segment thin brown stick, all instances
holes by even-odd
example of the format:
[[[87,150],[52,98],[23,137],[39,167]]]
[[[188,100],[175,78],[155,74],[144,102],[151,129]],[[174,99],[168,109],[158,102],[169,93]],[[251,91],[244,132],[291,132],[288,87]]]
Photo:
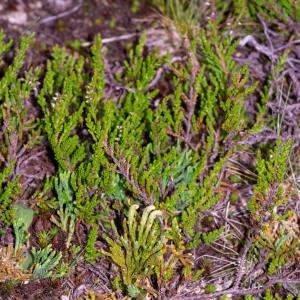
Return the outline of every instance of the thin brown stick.
[[[269,30],[265,21],[261,18],[258,16],[261,23],[263,27],[264,33],[267,39],[270,49],[271,53],[275,54],[273,43],[271,38],[269,34]],[[274,60],[274,54],[271,58],[273,64]]]
[[[278,56],[271,50],[267,47],[257,42],[255,38],[251,35],[247,35],[247,36],[240,40],[239,44],[242,48],[243,47],[248,44],[255,48],[257,51],[269,57],[271,61],[274,61],[278,59]]]
[[[66,17],[78,11],[82,5],[82,1],[81,0],[78,4],[71,9],[61,13],[53,16],[49,16],[42,19],[37,23],[41,24],[44,24],[55,21],[62,18]]]
[[[236,275],[235,282],[233,288],[238,288],[239,285],[245,272],[245,268],[246,258],[249,250],[252,244],[253,240],[254,239],[249,237],[246,242],[246,243],[242,251],[242,253],[240,259],[239,267]],[[251,229],[248,235],[249,236],[250,236]]]
[[[270,288],[277,284],[298,284],[300,283],[300,279],[277,278],[276,278],[270,280],[262,286],[258,287],[250,288],[231,288],[209,294],[194,295],[186,296],[179,295],[179,296],[172,297],[171,300],[199,300],[212,299],[225,295],[239,296],[250,295],[256,295],[262,293],[269,288]]]
[[[187,37],[184,44],[187,50],[192,66],[190,77],[190,85],[189,94],[187,97],[184,93],[183,97],[187,103],[187,114],[185,118],[184,117],[184,122],[186,126],[185,139],[188,143],[190,143],[192,138],[191,129],[192,131],[192,118],[194,114],[197,98],[197,94],[194,87],[196,79],[197,74],[199,73],[200,67],[199,63],[194,53],[191,52],[190,46],[190,42]]]

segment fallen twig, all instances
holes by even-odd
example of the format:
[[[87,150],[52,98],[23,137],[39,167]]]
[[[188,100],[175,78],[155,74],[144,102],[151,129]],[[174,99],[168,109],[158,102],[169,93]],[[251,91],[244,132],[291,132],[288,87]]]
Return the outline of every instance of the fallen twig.
[[[76,6],[71,9],[64,12],[60,13],[56,15],[50,16],[44,18],[37,22],[40,24],[44,24],[55,21],[62,18],[66,17],[78,11],[82,5],[82,0],[76,5]]]
[[[230,288],[225,290],[219,291],[209,294],[205,294],[195,295],[185,296],[179,295],[171,298],[171,300],[197,300],[214,299],[221,296],[226,295],[237,296],[252,295],[256,295],[262,293],[269,288],[270,288],[277,284],[299,284],[300,282],[300,278],[293,279],[285,278],[273,278],[275,279],[271,279],[266,283],[258,287],[248,288]]]
[[[271,50],[267,47],[257,42],[255,38],[251,35],[248,35],[239,41],[239,46],[243,47],[248,44],[249,44],[253,47],[259,52],[269,57],[271,61],[276,61],[278,58],[278,56]]]

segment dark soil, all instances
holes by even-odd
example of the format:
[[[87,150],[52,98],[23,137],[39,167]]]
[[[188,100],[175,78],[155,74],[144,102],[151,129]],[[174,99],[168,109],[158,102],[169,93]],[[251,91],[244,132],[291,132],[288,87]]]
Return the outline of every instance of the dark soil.
[[[109,38],[137,32],[139,30],[139,26],[135,19],[142,16],[144,17],[151,12],[150,8],[141,4],[138,15],[132,14],[130,1],[126,0],[117,0],[111,1],[99,0],[5,0],[0,3],[0,26],[4,30],[8,37],[18,38],[20,35],[34,33],[36,39],[36,43],[32,57],[33,64],[37,65],[44,61],[49,55],[49,49],[54,45],[63,45],[75,50],[74,40],[80,40],[83,46],[91,44],[96,34],[101,34],[102,38]],[[112,61],[124,59],[125,54],[124,47],[124,43],[117,41],[108,44],[109,53],[108,58]]]

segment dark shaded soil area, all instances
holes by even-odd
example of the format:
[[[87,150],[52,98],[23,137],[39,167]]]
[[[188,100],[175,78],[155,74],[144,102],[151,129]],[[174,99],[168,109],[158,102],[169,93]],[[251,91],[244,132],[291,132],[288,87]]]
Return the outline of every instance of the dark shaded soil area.
[[[37,65],[45,60],[49,54],[49,47],[56,45],[66,46],[73,50],[77,50],[79,45],[83,48],[91,43],[97,34],[101,34],[102,38],[112,38],[130,34],[134,35],[140,28],[135,18],[144,17],[151,12],[151,9],[145,5],[141,5],[138,14],[133,14],[130,1],[124,0],[105,1],[101,0],[44,0],[40,1],[16,0],[0,1],[0,27],[4,30],[8,37],[18,38],[21,35],[35,33],[36,43],[32,57],[33,64]],[[117,41],[108,43],[109,53],[109,59],[113,61],[123,59],[125,55],[124,48],[124,43]],[[76,39],[78,43],[74,42]]]

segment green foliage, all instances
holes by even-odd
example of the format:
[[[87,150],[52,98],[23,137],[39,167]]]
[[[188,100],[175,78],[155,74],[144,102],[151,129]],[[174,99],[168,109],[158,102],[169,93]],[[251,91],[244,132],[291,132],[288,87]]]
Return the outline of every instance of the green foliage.
[[[223,227],[209,232],[207,233],[202,233],[201,238],[205,244],[210,244],[217,240],[222,233],[224,232],[224,228]]]
[[[300,21],[300,3],[298,0],[294,1],[288,0],[280,0],[273,2],[269,0],[265,1],[253,0],[248,2],[250,14],[255,18],[258,14],[265,19],[278,20],[287,24],[291,22],[291,21],[298,22]]]
[[[216,16],[215,17],[217,21],[221,24],[227,20],[240,22],[247,24],[250,20],[250,25],[255,25],[254,21],[257,22],[259,17],[266,21],[277,23],[279,22],[287,24],[291,24],[294,22],[300,22],[300,2],[297,0],[281,0],[275,1],[267,0],[263,1],[259,0],[235,0],[225,1],[218,0],[212,4],[215,9]]]
[[[127,288],[128,294],[131,298],[135,299],[139,297],[140,295],[141,297],[141,290],[135,286],[133,285],[129,285]]]
[[[48,63],[47,71],[38,100],[44,114],[42,123],[61,173],[65,169],[73,173],[70,179],[73,199],[68,202],[76,203],[71,210],[75,213],[78,219],[82,219],[91,224],[96,224],[100,218],[108,229],[110,225],[111,207],[119,211],[123,210],[127,196],[146,205],[153,204],[173,215],[177,215],[179,226],[194,239],[195,243],[199,242],[199,234],[194,232],[194,227],[198,220],[199,212],[210,208],[219,200],[217,190],[221,174],[228,159],[232,153],[241,131],[246,131],[249,127],[245,120],[244,99],[255,90],[255,85],[248,84],[249,76],[247,69],[239,67],[231,58],[237,45],[231,38],[220,38],[215,27],[211,25],[213,35],[208,39],[204,32],[200,34],[200,40],[187,41],[186,50],[189,57],[187,64],[178,64],[170,82],[175,91],[163,98],[157,108],[153,109],[151,103],[157,97],[157,90],[148,89],[159,67],[164,63],[168,64],[168,60],[154,54],[144,55],[145,36],[130,54],[123,73],[119,76],[120,84],[125,86],[127,91],[118,101],[104,98],[104,66],[101,54],[101,39],[96,38],[92,51],[91,65],[92,75],[90,80],[84,75],[83,59],[66,55],[66,50],[55,49],[52,61]],[[91,140],[87,144],[79,133],[85,126]],[[211,153],[217,143],[224,146],[217,155]],[[216,155],[216,164],[208,167],[211,155]],[[200,62],[196,55],[197,47],[203,53]],[[60,207],[61,217],[67,221],[63,216],[68,212]]]
[[[197,211],[211,207],[218,200],[218,196],[215,192],[220,173],[231,152],[224,153],[200,186],[198,180],[199,176],[204,170],[213,146],[216,136],[216,131],[220,131],[223,143],[232,142],[246,126],[243,105],[244,99],[254,90],[255,86],[244,88],[249,76],[245,68],[242,69],[230,60],[236,45],[230,39],[220,40],[216,34],[212,44],[202,33],[201,48],[204,54],[204,58],[201,62],[203,69],[198,69],[193,47],[189,48],[191,58],[188,66],[177,65],[177,72],[182,75],[178,78],[174,77],[175,93],[168,95],[154,112],[149,106],[149,100],[154,97],[153,91],[140,94],[138,90],[145,91],[155,72],[148,65],[157,66],[156,58],[152,56],[151,63],[142,59],[142,44],[138,46],[134,56],[127,65],[134,65],[137,72],[133,74],[127,73],[127,86],[137,85],[137,90],[126,95],[119,108],[111,101],[106,101],[103,105],[103,114],[98,107],[99,115],[104,115],[94,127],[98,126],[98,138],[104,145],[104,155],[108,156],[108,162],[103,166],[122,175],[120,185],[110,185],[111,190],[118,187],[118,191],[106,193],[107,196],[119,194],[125,194],[128,190],[138,199],[146,204],[157,201],[161,207],[173,213],[182,212],[182,223],[189,234],[194,235],[193,227],[197,220]],[[202,147],[200,153],[195,149],[200,146],[190,142],[200,136],[207,141]],[[215,120],[216,115],[224,115],[224,119]],[[196,92],[189,98],[188,94],[192,89]],[[107,177],[117,178],[110,172]],[[189,81],[191,71],[194,79]],[[92,133],[96,138],[95,128]],[[97,113],[97,108],[92,110]],[[205,73],[205,67],[209,72]],[[205,124],[206,130],[202,129]],[[141,79],[137,80],[138,75]]]
[[[61,171],[73,171],[76,167],[85,157],[85,144],[80,142],[78,135],[73,133],[81,121],[85,102],[79,101],[82,94],[82,87],[84,80],[82,75],[83,63],[83,58],[77,60],[72,56],[68,55],[65,49],[55,48],[53,54],[53,60],[48,62],[46,75],[43,83],[43,87],[40,92],[38,98],[38,102],[44,114],[44,118],[41,120],[43,127],[47,133],[47,137],[57,162]]]
[[[297,264],[297,254],[299,251],[299,240],[297,223],[294,212],[286,215],[283,217],[274,216],[274,220],[268,222],[263,225],[255,244],[256,247],[260,249],[265,249],[266,252],[267,270],[270,275],[272,275],[276,273],[286,265]]]
[[[84,222],[89,230],[84,255],[86,261],[94,264],[101,253],[95,245],[104,230],[107,249],[103,253],[119,268],[123,283],[116,279],[114,285],[135,299],[149,292],[152,282],[161,287],[169,282],[177,272],[181,272],[186,280],[197,280],[205,271],[193,262],[192,251],[202,243],[210,245],[223,233],[223,227],[206,233],[201,227],[201,218],[215,208],[222,198],[221,182],[229,159],[238,151],[246,150],[242,140],[260,129],[266,113],[266,93],[261,94],[261,106],[253,119],[247,118],[245,110],[245,100],[254,93],[257,85],[251,81],[248,68],[239,66],[232,58],[238,43],[229,36],[222,35],[213,21],[207,25],[208,32],[188,29],[199,22],[194,1],[163,1],[163,8],[184,34],[183,50],[186,61],[173,63],[167,57],[145,52],[146,36],[142,37],[138,45],[131,50],[115,83],[122,91],[122,96],[115,98],[105,96],[106,79],[101,39],[96,37],[90,59],[70,55],[66,49],[55,48],[46,69],[37,98],[41,111],[38,129],[36,120],[27,120],[24,102],[36,86],[39,70],[31,70],[22,80],[18,78],[29,39],[23,41],[12,65],[6,71],[0,82],[0,121],[6,131],[0,134],[0,197],[1,221],[8,223],[12,208],[18,193],[18,176],[14,172],[22,145],[30,148],[39,141],[41,132],[49,143],[57,173],[46,181],[42,196],[37,201],[40,208],[51,208],[51,220],[66,236],[66,246],[70,255],[80,256],[79,246],[72,242],[76,222]],[[255,242],[256,254],[264,247],[268,251],[266,259],[269,274],[273,275],[297,255],[296,232],[288,233],[287,216],[278,214],[276,208],[284,204],[287,198],[285,189],[286,165],[292,141],[284,144],[278,141],[267,159],[261,150],[257,160],[257,182],[249,206],[253,223],[262,225]],[[60,263],[63,254],[51,249],[51,240],[55,234],[42,231],[38,237],[41,249],[32,249],[27,265],[36,279],[66,275],[77,261]],[[17,250],[27,239],[28,228],[33,215],[23,208],[22,214],[17,208],[14,226]],[[162,67],[167,69],[168,89],[160,95],[154,83]],[[11,45],[3,43],[0,35],[0,51],[7,51]],[[279,230],[273,237],[267,229],[273,226]],[[216,288],[209,284],[205,290],[212,293]],[[143,208],[142,216],[138,212],[139,207]],[[110,221],[121,218],[121,223]],[[242,5],[243,1],[239,0],[236,5]]]
[[[73,196],[73,192],[70,186],[70,172],[59,173],[59,178],[56,177],[54,180],[54,184],[55,190],[57,194],[57,209],[57,213],[58,217],[52,215],[50,220],[64,232],[67,234],[66,247],[69,248],[74,232],[75,228],[75,224],[76,216],[74,211],[75,209],[75,205]]]
[[[212,293],[216,291],[216,286],[212,284],[208,284],[205,289],[206,292],[208,293]]]
[[[47,70],[42,89],[39,95],[38,101],[44,113],[44,117],[41,121],[45,130],[57,163],[58,163],[60,173],[68,171],[72,173],[72,178],[70,178],[70,187],[73,191],[72,194],[73,200],[68,199],[69,203],[76,203],[73,208],[68,210],[76,211],[77,216],[83,219],[89,223],[95,223],[98,218],[93,211],[98,203],[99,192],[98,187],[101,183],[99,173],[103,164],[103,150],[99,149],[101,142],[99,135],[99,131],[97,107],[99,100],[103,94],[104,84],[104,76],[103,65],[100,56],[101,40],[97,39],[93,48],[92,66],[94,70],[94,74],[90,82],[87,82],[83,72],[83,58],[76,59],[75,57],[68,55],[65,49],[55,48],[53,56],[53,60],[48,63]],[[78,133],[82,128],[84,109],[87,103],[89,104],[86,110],[88,114],[85,121],[90,134],[96,143],[90,147],[87,143],[81,141]],[[65,216],[64,224],[69,217]],[[73,222],[73,215],[69,222]],[[87,87],[85,92],[84,84]],[[90,152],[90,156],[86,155]]]
[[[78,261],[70,263],[66,262],[63,261],[58,264],[55,269],[55,272],[53,272],[52,277],[52,278],[57,279],[59,279],[70,275],[73,270],[74,272],[74,268]]]
[[[8,224],[12,224],[12,218],[13,214],[12,203],[16,200],[20,190],[18,174],[15,173],[15,169],[17,160],[25,150],[33,147],[39,140],[39,132],[34,118],[30,116],[30,108],[28,100],[33,90],[36,86],[40,71],[37,67],[35,70],[29,69],[25,75],[19,76],[25,61],[26,52],[32,40],[32,37],[24,37],[21,41],[13,61],[7,68],[1,58],[11,49],[12,41],[5,43],[3,32],[0,32],[0,53],[1,65],[3,74],[0,80],[0,174],[0,220]]]
[[[12,163],[6,167],[5,168],[1,173],[0,176],[0,205],[1,215],[0,219],[7,224],[11,224],[11,222],[13,214],[12,204],[14,197],[18,192],[19,190],[18,181],[17,179],[13,181],[8,181],[8,179],[11,174],[14,167],[14,163]]]
[[[95,244],[97,240],[98,234],[98,228],[95,226],[93,226],[90,231],[88,235],[88,238],[85,251],[85,258],[88,262],[93,263],[95,263],[96,259],[99,257],[100,253],[95,247]]]
[[[20,190],[19,177],[16,171],[17,162],[25,151],[30,149],[40,142],[40,132],[34,115],[31,111],[30,97],[37,84],[40,73],[40,68],[28,69],[24,75],[22,71],[27,50],[32,41],[32,37],[23,37],[19,46],[16,50],[16,54],[11,65],[6,67],[1,56],[2,77],[0,81],[0,123],[1,127],[0,134],[0,200],[1,220],[7,224],[12,224],[15,236],[15,240],[14,255],[19,257],[19,265],[24,259],[24,249],[29,237],[28,231],[33,219],[33,210],[20,204],[12,204],[17,200]],[[0,52],[2,56],[11,48],[13,42],[4,43],[4,35],[1,31],[0,36]],[[33,274],[39,274],[42,261],[34,250],[33,251],[35,258]],[[53,266],[54,260],[50,260],[47,268],[50,270]],[[31,276],[27,270],[25,277]],[[28,261],[24,263],[28,268]]]
[[[133,13],[137,13],[139,11],[141,3],[140,0],[132,0],[131,9],[131,10]]]
[[[279,208],[285,205],[291,194],[291,190],[286,186],[287,168],[287,161],[291,151],[292,141],[283,142],[279,140],[275,143],[273,150],[270,150],[265,159],[259,151],[256,169],[257,167],[257,183],[255,187],[253,196],[249,202],[248,206],[252,215],[254,223],[259,224],[260,228],[259,234],[254,245],[258,249],[265,249],[266,253],[267,271],[270,275],[275,274],[287,265],[295,263],[294,257],[296,257],[299,250],[299,240],[297,237],[298,233],[296,217],[294,212],[290,211],[280,211]]]
[[[56,228],[52,228],[49,230],[44,230],[37,233],[37,236],[40,247],[43,248],[49,245],[52,239],[56,236],[57,232],[57,230]]]
[[[117,99],[106,99],[104,93],[105,81],[101,39],[97,37],[93,46],[90,64],[86,69],[81,58],[67,56],[66,50],[56,48],[51,62],[49,62],[38,101],[44,116],[40,122],[46,135],[58,166],[58,176],[50,182],[48,192],[52,189],[57,194],[57,200],[51,200],[49,206],[57,210],[57,216],[52,216],[51,220],[68,235],[67,244],[69,248],[74,231],[75,220],[82,220],[91,226],[85,251],[85,260],[94,263],[99,254],[95,246],[98,236],[100,220],[104,230],[114,230],[114,239],[107,237],[109,249],[106,253],[120,269],[123,281],[127,287],[134,286],[140,290],[144,288],[139,286],[140,278],[156,275],[157,279],[167,282],[172,278],[174,269],[181,265],[184,276],[191,279],[201,276],[203,270],[192,267],[191,256],[185,251],[197,247],[201,241],[212,243],[221,233],[221,229],[204,235],[198,226],[201,213],[213,208],[220,198],[219,185],[228,160],[237,149],[243,149],[239,143],[242,135],[251,134],[252,127],[245,115],[244,100],[255,91],[256,85],[250,83],[248,68],[240,66],[231,59],[237,44],[229,37],[221,37],[214,23],[210,23],[210,37],[203,31],[194,39],[186,38],[185,49],[188,59],[186,63],[171,64],[167,57],[159,57],[155,52],[145,55],[144,46],[146,41],[144,36],[135,49],[130,51],[122,73],[118,75],[118,83],[124,90],[124,94]],[[153,87],[149,88],[162,64],[170,67],[170,92],[157,103],[158,91]],[[128,216],[124,220],[122,229],[110,221],[115,214],[124,215],[128,198],[145,207],[142,218],[137,217],[137,206],[131,206]],[[155,217],[158,212],[164,213],[164,221],[168,229],[165,233],[169,244],[164,246]],[[168,261],[161,255],[164,251],[168,253]],[[185,244],[184,237],[188,237],[190,242]],[[152,236],[144,242],[145,235]],[[164,276],[159,275],[159,270]]]
[[[106,240],[109,246],[109,252],[103,251],[103,254],[111,258],[111,259],[120,269],[123,281],[126,286],[130,286],[134,285],[140,276],[150,276],[155,274],[155,269],[159,268],[163,253],[163,245],[164,241],[158,225],[155,221],[161,214],[160,210],[156,210],[154,206],[149,206],[144,209],[141,219],[137,214],[138,205],[132,205],[129,210],[128,215],[128,219],[124,219],[123,224],[123,233],[121,236],[119,233],[114,222],[112,222],[112,226],[115,236],[111,238],[107,236]]]
[[[33,219],[33,215],[34,213],[32,209],[23,206],[23,205],[19,204],[14,207],[15,211],[14,219],[13,221],[13,225],[15,237],[15,254],[21,246],[26,243],[27,240],[29,236],[28,231]]]
[[[283,185],[286,174],[287,164],[287,160],[290,153],[292,142],[291,140],[285,143],[278,140],[275,145],[274,150],[270,151],[268,159],[264,159],[259,151],[258,153],[257,166],[256,166],[258,175],[257,182],[255,187],[254,194],[251,200],[248,205],[251,212],[254,215],[259,219],[261,215],[261,211],[264,209],[268,209],[272,210],[276,205],[284,205],[286,198],[284,192]],[[269,195],[272,195],[272,198],[270,199]]]
[[[183,34],[197,32],[201,25],[207,23],[207,20],[212,18],[219,24],[230,22],[231,28],[235,28],[237,24],[248,23],[251,21],[251,25],[258,21],[258,17],[271,22],[281,22],[287,24],[300,21],[300,2],[297,0],[282,0],[274,1],[268,0],[264,1],[258,0],[231,0],[226,2],[219,0],[212,2],[207,1],[207,2],[196,0],[191,1],[181,0],[151,0],[152,4],[160,10],[163,14],[171,19],[175,25]]]
[[[274,298],[271,291],[269,290],[271,289],[267,289],[266,291],[263,299],[266,300],[274,300]]]
[[[95,213],[95,209],[99,203],[101,196],[104,196],[103,191],[104,189],[110,190],[112,177],[110,171],[103,168],[107,166],[107,161],[104,156],[103,141],[105,137],[102,130],[102,124],[99,120],[104,112],[100,110],[100,103],[103,99],[105,82],[104,77],[104,66],[101,55],[101,49],[102,45],[100,37],[97,37],[92,48],[92,52],[91,65],[93,69],[92,79],[86,84],[86,92],[84,96],[86,103],[86,118],[85,118],[87,130],[93,141],[90,151],[91,151],[90,155],[85,161],[81,163],[77,170],[72,176],[72,186],[75,192],[76,202],[76,213],[79,218],[83,219],[89,224],[95,224],[100,217],[105,220],[108,214],[108,209],[104,200],[101,203],[101,212],[104,216]]]
[[[59,263],[62,257],[62,254],[52,249],[51,245],[49,245],[45,248],[37,250],[36,247],[32,249],[29,257],[27,262],[26,262],[28,269],[29,267],[32,271],[33,278],[38,279],[46,278],[51,277],[55,268]]]
[[[201,2],[202,1],[196,0],[189,1],[185,0],[152,0],[153,5],[160,9],[160,10],[164,15],[169,17],[174,23],[177,28],[184,34],[190,33],[197,28],[201,19],[203,12],[203,7],[200,8]]]

